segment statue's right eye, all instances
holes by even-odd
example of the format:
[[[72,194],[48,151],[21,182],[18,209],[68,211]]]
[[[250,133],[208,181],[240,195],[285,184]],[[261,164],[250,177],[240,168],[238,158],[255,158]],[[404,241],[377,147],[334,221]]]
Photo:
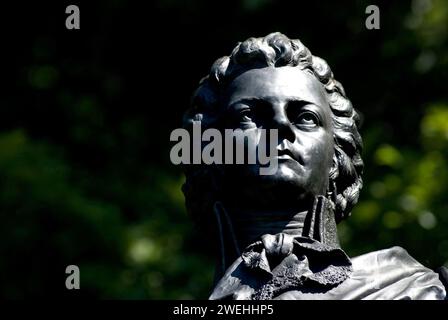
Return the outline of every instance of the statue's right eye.
[[[245,107],[240,107],[234,108],[230,114],[229,115],[228,122],[227,122],[231,127],[236,128],[247,129],[256,126],[255,121],[255,117],[253,112],[251,108],[244,106]]]
[[[240,110],[239,113],[239,118],[240,122],[246,123],[249,122],[253,122],[253,115],[251,110],[247,108],[246,109]]]

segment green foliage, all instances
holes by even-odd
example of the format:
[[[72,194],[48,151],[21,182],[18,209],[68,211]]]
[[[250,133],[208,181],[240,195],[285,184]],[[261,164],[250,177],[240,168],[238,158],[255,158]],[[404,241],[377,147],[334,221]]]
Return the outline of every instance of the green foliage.
[[[445,195],[448,190],[448,167],[446,147],[447,140],[446,129],[448,105],[429,106],[421,122],[420,140],[422,144],[418,149],[404,148],[399,149],[389,145],[380,144],[374,152],[374,162],[367,170],[373,172],[384,172],[374,179],[368,180],[362,195],[362,199],[353,212],[353,215],[342,228],[344,234],[343,245],[348,248],[350,253],[357,254],[371,250],[377,247],[386,247],[396,245],[400,245],[408,249],[415,257],[434,268],[443,264],[448,265],[447,238],[446,231],[448,227],[447,211],[448,207]],[[371,235],[371,242],[364,241]]]
[[[443,0],[381,3],[381,30],[369,31],[364,28],[366,0],[341,8],[339,3],[251,0],[213,8],[208,1],[158,1],[148,10],[131,11],[133,4],[117,1],[100,1],[101,7],[83,5],[81,17],[87,9],[92,20],[86,19],[79,34],[55,33],[51,22],[48,28],[28,28],[20,39],[21,46],[5,43],[5,51],[12,50],[6,69],[11,71],[0,99],[0,257],[0,295],[9,298],[75,296],[97,298],[152,299],[206,298],[212,282],[214,263],[211,252],[198,241],[204,236],[197,232],[185,211],[181,187],[183,180],[180,170],[169,162],[169,131],[179,126],[191,93],[214,59],[229,52],[238,40],[279,30],[292,38],[299,37],[313,53],[326,59],[356,108],[365,116],[363,128],[365,172],[361,197],[350,218],[338,225],[342,246],[352,256],[397,245],[404,247],[419,261],[431,268],[448,265],[448,100],[446,92],[448,60],[447,34],[448,2]],[[81,290],[72,293],[65,289],[65,266],[78,264],[81,274]]]
[[[50,291],[59,285],[51,282],[62,278],[44,277],[54,272],[54,276],[66,269],[63,265],[77,264],[82,271],[82,284],[85,294],[105,298],[190,298],[199,294],[211,280],[212,268],[197,274],[198,269],[207,264],[207,260],[196,254],[184,251],[183,245],[188,231],[191,227],[182,209],[183,201],[180,192],[181,180],[162,174],[150,173],[155,182],[151,188],[134,186],[120,187],[121,181],[111,180],[111,193],[115,193],[117,201],[108,201],[89,196],[74,182],[67,163],[54,149],[46,145],[30,141],[23,131],[17,130],[0,136],[0,170],[1,174],[0,197],[2,216],[1,233],[6,241],[1,242],[0,251],[3,257],[10,257],[14,260],[2,259],[0,267],[4,274],[23,272],[18,278],[20,282],[11,283],[6,276],[3,280],[2,295],[16,297],[39,292],[46,287],[49,291],[45,294],[55,294]],[[134,209],[153,213],[145,219],[129,222],[120,206],[119,196],[125,197],[130,194],[134,195]]]

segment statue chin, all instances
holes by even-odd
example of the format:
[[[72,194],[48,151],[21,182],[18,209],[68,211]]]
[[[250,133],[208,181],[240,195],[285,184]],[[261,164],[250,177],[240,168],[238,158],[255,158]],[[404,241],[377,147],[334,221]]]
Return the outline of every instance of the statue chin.
[[[225,183],[230,202],[240,206],[247,206],[253,209],[256,206],[262,209],[285,207],[286,208],[300,208],[311,204],[315,196],[324,194],[324,192],[312,192],[316,189],[315,180],[310,179],[309,173],[304,170],[298,171],[286,166],[279,164],[277,171],[272,175],[259,175],[259,167],[255,165],[249,166],[238,166],[226,171],[224,175],[226,179]],[[323,186],[322,190],[327,190]]]

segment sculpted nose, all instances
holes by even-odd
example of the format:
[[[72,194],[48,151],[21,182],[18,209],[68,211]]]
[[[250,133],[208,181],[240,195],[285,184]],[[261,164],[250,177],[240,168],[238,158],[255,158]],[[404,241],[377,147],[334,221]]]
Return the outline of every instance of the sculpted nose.
[[[296,138],[293,125],[290,121],[285,110],[285,108],[278,108],[275,113],[273,119],[273,129],[277,129],[278,130],[278,134],[279,142],[284,140],[285,139],[291,142],[294,142]]]

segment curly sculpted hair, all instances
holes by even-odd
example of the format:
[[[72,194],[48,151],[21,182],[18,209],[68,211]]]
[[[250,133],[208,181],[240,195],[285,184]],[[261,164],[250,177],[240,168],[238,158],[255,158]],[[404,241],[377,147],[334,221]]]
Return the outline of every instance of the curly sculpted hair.
[[[358,114],[347,97],[341,84],[335,80],[329,65],[322,59],[313,55],[298,39],[291,39],[280,33],[272,33],[262,38],[250,38],[236,46],[230,55],[219,58],[212,66],[209,75],[201,80],[198,88],[193,96],[191,108],[186,112],[184,119],[184,126],[191,131],[192,121],[201,121],[202,128],[216,127],[223,114],[220,102],[222,93],[231,80],[240,74],[250,69],[268,67],[292,66],[313,74],[320,82],[325,90],[332,113],[334,144],[333,168],[330,172],[330,186],[329,199],[333,202],[336,221],[338,222],[350,215],[353,206],[357,203],[362,184],[363,162],[360,155],[362,148],[362,140],[358,131],[359,119]],[[215,201],[219,200],[219,182],[217,182],[217,167],[208,165],[186,165],[184,169],[186,176],[186,182],[183,187],[187,209],[192,216],[201,219],[206,215],[210,215]]]

